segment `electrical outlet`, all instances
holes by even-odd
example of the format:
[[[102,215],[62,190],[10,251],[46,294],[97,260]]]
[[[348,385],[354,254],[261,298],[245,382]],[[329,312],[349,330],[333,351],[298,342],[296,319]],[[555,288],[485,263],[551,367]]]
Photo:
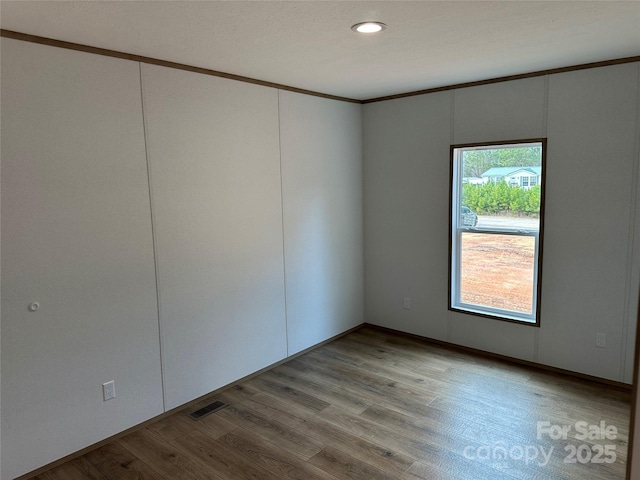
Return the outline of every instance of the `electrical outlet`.
[[[597,333],[596,336],[596,347],[605,348],[606,346],[606,333]]]
[[[409,310],[411,309],[411,299],[406,297],[403,300],[403,308]]]
[[[103,400],[106,401],[113,399],[116,395],[115,390],[115,385],[114,381],[109,381],[111,382],[104,383],[102,384],[103,392]]]

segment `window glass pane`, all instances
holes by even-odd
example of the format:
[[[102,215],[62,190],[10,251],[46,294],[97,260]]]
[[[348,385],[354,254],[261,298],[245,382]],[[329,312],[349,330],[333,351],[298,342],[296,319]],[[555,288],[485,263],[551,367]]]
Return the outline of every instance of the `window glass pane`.
[[[517,142],[489,145],[464,145],[452,148],[451,220],[451,245],[450,308],[480,315],[539,325],[539,285],[542,209],[544,189],[543,173],[545,140]]]
[[[539,218],[525,217],[515,217],[507,215],[477,215],[477,222],[476,226],[479,228],[502,229],[512,229],[532,231],[539,230]]]
[[[461,232],[460,299],[462,303],[514,311],[529,314],[533,312],[534,267],[535,257],[535,236],[526,236]]]
[[[525,146],[510,146],[506,148],[491,148],[463,149],[461,160],[462,185],[461,194],[461,206],[465,207],[478,217],[475,225],[469,225],[463,216],[459,224],[463,226],[476,226],[480,228],[501,228],[539,230],[540,206],[541,202],[542,146],[529,144]]]

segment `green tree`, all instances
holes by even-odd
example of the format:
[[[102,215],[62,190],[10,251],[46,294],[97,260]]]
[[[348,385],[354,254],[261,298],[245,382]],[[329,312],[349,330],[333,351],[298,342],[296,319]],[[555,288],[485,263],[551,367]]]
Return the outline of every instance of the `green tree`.
[[[491,182],[481,185],[463,184],[462,195],[462,204],[481,215],[504,214],[534,216],[539,215],[540,207],[540,195],[541,191],[539,185],[529,189],[523,189],[517,186],[507,184],[505,181],[495,183]]]
[[[463,177],[481,177],[483,173],[493,167],[530,166],[541,166],[542,151],[540,146],[536,147],[517,147],[488,149],[468,150],[463,152]]]

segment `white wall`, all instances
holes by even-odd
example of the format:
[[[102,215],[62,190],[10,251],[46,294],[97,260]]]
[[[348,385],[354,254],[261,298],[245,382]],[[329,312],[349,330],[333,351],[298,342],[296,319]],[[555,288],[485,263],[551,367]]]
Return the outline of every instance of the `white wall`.
[[[292,355],[363,322],[363,278],[361,105],[280,91],[280,123],[281,133],[285,263],[286,271],[288,354]]]
[[[286,357],[283,249],[277,90],[205,75],[142,64],[145,124],[150,171],[159,296],[164,385],[166,408],[173,408],[225,385]]]
[[[634,429],[632,458],[630,479],[640,478],[640,395],[638,395],[640,378],[640,364],[636,364],[635,375],[633,379],[636,396],[635,411],[635,422]],[[637,330],[637,324],[626,331],[627,353],[627,360],[626,365],[630,365],[625,370],[625,374],[634,373],[633,368],[634,361],[629,362],[629,357],[633,359],[634,346],[637,345],[636,336],[640,334]],[[630,283],[630,296],[637,298],[636,294],[639,289],[640,278],[633,276],[633,272],[640,270],[640,256],[635,254],[633,265],[631,269],[632,275]],[[634,251],[640,250],[640,221],[635,223],[634,240]],[[638,173],[635,191],[636,197],[636,216],[640,211],[640,196],[638,193],[638,185],[640,181],[640,173]],[[637,122],[638,133],[636,143],[636,154],[640,159],[640,121]],[[637,96],[637,111],[640,112],[640,95]],[[640,170],[640,161],[636,166],[636,170]],[[638,91],[640,91],[640,74]]]
[[[631,382],[633,350],[625,335],[635,331],[640,250],[634,235],[640,221],[636,206],[638,182],[638,116],[639,67],[636,63],[493,84],[370,104],[364,106],[365,230],[365,318],[368,322],[488,351],[618,381]],[[494,320],[447,311],[449,172],[449,144],[510,140],[548,136],[546,205],[547,213],[544,240],[540,328]],[[607,332],[608,348],[595,348],[595,332]],[[412,297],[412,310],[402,309],[402,297]]]
[[[602,377],[631,383],[633,352],[624,355],[627,344],[623,335],[628,323],[636,323],[637,285],[634,294],[629,296],[631,277],[637,278],[640,270],[630,271],[640,251],[632,251],[634,224],[639,221],[634,216],[638,158],[636,150],[637,124],[638,64],[631,64],[551,76],[549,82],[547,193],[548,204],[545,239],[545,278],[554,280],[543,283],[543,299],[542,312],[546,320],[540,330],[539,358],[542,362]],[[593,348],[595,332],[606,332],[608,348]],[[577,211],[587,212],[588,222],[579,218]],[[629,367],[623,378],[621,362],[628,362]]]
[[[442,340],[447,339],[447,290],[448,212],[447,181],[449,173],[448,155],[450,142],[451,95],[445,92],[365,105],[363,119],[364,128],[365,242],[365,318],[367,322]],[[412,310],[403,310],[403,297],[411,298]]]
[[[163,412],[154,267],[138,64],[120,60],[10,40],[2,38],[2,240],[2,450],[2,479],[9,479],[50,462]],[[101,384],[114,379],[117,398],[103,403]],[[31,313],[27,306],[38,301],[41,309]]]
[[[2,349],[2,478],[14,478],[74,452],[280,360],[291,354],[362,323],[363,288],[361,106],[283,92],[266,87],[2,38]],[[102,401],[101,383],[115,379],[117,399]],[[30,313],[27,306],[37,300],[42,307]],[[288,292],[285,297],[285,256]]]

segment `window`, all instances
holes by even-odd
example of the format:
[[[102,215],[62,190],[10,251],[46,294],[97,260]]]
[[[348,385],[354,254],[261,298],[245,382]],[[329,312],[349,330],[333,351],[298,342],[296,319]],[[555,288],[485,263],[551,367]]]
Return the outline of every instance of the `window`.
[[[543,193],[546,140],[540,139],[477,145],[455,145],[451,147],[451,219],[450,242],[451,251],[449,293],[451,310],[535,325],[539,325],[540,281],[541,252],[544,210]],[[523,168],[540,174],[535,176],[521,176],[521,185],[510,183],[511,176]],[[477,183],[463,182],[463,178],[475,177],[485,180]]]

